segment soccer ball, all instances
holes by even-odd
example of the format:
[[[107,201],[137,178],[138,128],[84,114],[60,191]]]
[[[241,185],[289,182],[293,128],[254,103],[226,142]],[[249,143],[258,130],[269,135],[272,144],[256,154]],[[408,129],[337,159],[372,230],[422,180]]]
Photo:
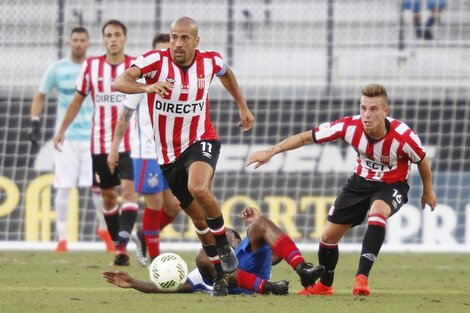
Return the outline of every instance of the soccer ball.
[[[172,253],[165,253],[161,254],[153,260],[149,268],[151,281],[162,291],[175,291],[179,286],[185,282],[188,274],[188,270],[187,265],[183,259],[179,255]]]

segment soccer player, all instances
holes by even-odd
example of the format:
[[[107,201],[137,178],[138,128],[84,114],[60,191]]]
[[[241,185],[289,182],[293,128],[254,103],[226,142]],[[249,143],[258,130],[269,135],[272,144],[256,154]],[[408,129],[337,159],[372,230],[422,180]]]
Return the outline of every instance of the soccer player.
[[[65,141],[61,152],[54,152],[54,186],[55,190],[54,205],[56,213],[56,227],[58,242],[55,252],[68,252],[67,241],[67,226],[68,204],[71,187],[84,187],[88,188],[92,186],[92,164],[89,141],[90,141],[91,119],[93,112],[92,102],[89,97],[85,99],[84,104],[78,113],[77,117],[65,134]],[[89,35],[87,29],[83,27],[74,27],[71,32],[69,40],[69,46],[71,50],[70,56],[50,65],[43,77],[39,90],[35,95],[31,107],[31,130],[28,134],[30,140],[34,145],[38,144],[41,136],[40,117],[44,107],[45,98],[53,89],[57,90],[58,97],[57,110],[57,117],[55,125],[57,131],[73,95],[75,81],[79,73],[82,64],[86,57],[86,53],[89,46]],[[114,251],[114,246],[107,230],[101,207],[101,195],[93,189],[92,195],[96,210],[99,223],[97,233],[105,243],[108,251]]]
[[[231,274],[229,281],[230,287],[227,291],[231,294],[251,293],[284,295],[288,293],[288,282],[284,280],[277,282],[269,281],[273,265],[277,264],[284,259],[299,275],[302,285],[306,287],[314,284],[319,277],[324,274],[324,266],[314,266],[310,263],[305,262],[304,258],[292,239],[271,221],[267,218],[256,208],[248,207],[243,209],[239,216],[250,225],[247,231],[247,235],[242,241],[239,234],[231,229],[226,233],[231,245],[235,249],[239,264],[238,270]],[[216,270],[202,248],[196,258],[197,268],[188,274],[187,282],[182,284],[176,292],[188,292],[201,291],[214,292],[211,283],[216,275]],[[125,272],[103,272],[103,277],[109,282],[123,288],[133,288],[140,291],[150,293],[157,293],[161,292],[154,284],[136,280]]]
[[[318,253],[320,264],[325,266],[326,272],[319,282],[300,291],[299,294],[330,295],[334,293],[332,287],[335,269],[338,261],[338,243],[349,229],[362,223],[368,213],[368,226],[363,239],[362,248],[354,286],[352,291],[354,295],[369,295],[368,276],[384,241],[387,219],[397,212],[408,200],[407,195],[409,188],[407,180],[412,163],[416,163],[422,180],[423,190],[421,200],[423,210],[427,203],[433,211],[436,206],[437,199],[432,187],[432,174],[425,150],[416,134],[405,124],[398,120],[388,117],[389,110],[387,91],[384,86],[377,84],[370,84],[363,87],[360,102],[360,115],[345,117],[334,122],[321,124],[313,129],[292,136],[278,143],[269,149],[255,152],[248,157],[246,165],[255,164],[255,169],[266,163],[276,154],[295,149],[314,142],[320,144],[341,139],[353,147],[357,152],[356,166],[352,175],[329,211],[328,221],[321,236]]]
[[[135,191],[144,195],[145,207],[143,214],[143,231],[139,230],[131,236],[136,245],[136,257],[140,265],[147,266],[146,252],[147,248],[150,262],[160,254],[160,240],[159,236],[160,230],[173,221],[181,210],[179,202],[172,193],[158,163],[152,126],[146,94],[133,94],[127,96],[116,127],[110,152],[107,160],[111,173],[114,173],[114,169],[119,159],[118,149],[132,116],[137,120],[131,122],[135,127],[132,138],[131,156],[133,160],[134,170],[134,187]],[[153,50],[169,49],[169,34],[158,34],[153,38]],[[166,204],[162,210],[163,200]]]
[[[224,221],[220,206],[211,189],[211,184],[220,150],[220,143],[215,129],[210,120],[208,97],[209,88],[214,76],[218,76],[239,107],[240,125],[245,132],[251,129],[254,119],[241,92],[234,74],[217,52],[196,49],[199,43],[198,24],[190,17],[180,17],[172,23],[170,29],[170,49],[149,51],[137,59],[134,65],[116,80],[113,85],[116,90],[126,93],[148,93],[147,98],[153,109],[150,113],[154,128],[157,154],[163,173],[167,179],[171,189],[194,224],[198,235],[207,254],[213,261],[219,272],[214,284],[214,294],[226,295],[227,291],[224,273],[230,273],[236,270],[238,263],[233,250],[228,243],[225,232]],[[136,82],[141,76],[146,80],[146,84]]]
[[[123,23],[117,20],[110,20],[103,25],[102,30],[104,45],[106,49],[106,55],[88,58],[84,63],[77,80],[75,93],[61,126],[54,138],[55,149],[60,149],[64,141],[64,134],[70,124],[75,118],[87,95],[91,93],[94,104],[94,111],[92,123],[91,146],[91,151],[94,171],[102,193],[103,203],[103,210],[108,230],[116,248],[116,253],[113,265],[129,265],[129,258],[126,247],[138,213],[137,195],[133,189],[133,172],[132,161],[130,157],[130,144],[129,129],[126,130],[123,143],[119,147],[119,161],[116,172],[111,174],[107,164],[107,155],[110,151],[114,129],[117,123],[118,111],[126,96],[112,89],[112,81],[129,67],[134,58],[125,54],[124,49],[127,39],[127,28]],[[120,215],[117,200],[117,187],[121,184],[121,193],[123,201]]]

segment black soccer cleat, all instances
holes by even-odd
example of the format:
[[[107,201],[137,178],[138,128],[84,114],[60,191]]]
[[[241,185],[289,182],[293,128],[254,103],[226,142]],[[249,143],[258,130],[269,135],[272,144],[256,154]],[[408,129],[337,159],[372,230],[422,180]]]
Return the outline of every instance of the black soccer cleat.
[[[227,296],[228,294],[228,276],[224,274],[220,273],[217,273],[213,285],[212,296],[217,297],[223,296]]]
[[[266,282],[263,288],[263,294],[283,295],[284,295],[288,294],[288,289],[289,281],[284,280],[280,280],[282,281],[276,282],[266,281]]]
[[[129,266],[129,256],[125,253],[118,253],[120,254],[116,254],[113,264],[116,266]]]
[[[325,267],[321,265],[317,265],[315,266],[311,263],[307,262],[303,262],[303,263],[298,264],[296,268],[296,271],[300,277],[302,286],[306,288],[307,287],[315,284],[316,280],[323,276],[325,272]]]
[[[228,245],[223,246],[225,247],[219,248],[218,247],[217,252],[220,258],[221,262],[222,269],[225,273],[230,274],[236,271],[238,267],[238,260],[233,249]]]

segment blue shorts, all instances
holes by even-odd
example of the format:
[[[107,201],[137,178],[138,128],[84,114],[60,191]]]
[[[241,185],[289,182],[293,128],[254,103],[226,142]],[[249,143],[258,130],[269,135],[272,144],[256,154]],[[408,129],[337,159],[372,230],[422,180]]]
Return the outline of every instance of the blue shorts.
[[[139,193],[146,194],[153,194],[161,192],[169,188],[168,182],[163,175],[157,160],[153,159],[147,159],[133,158],[134,174],[134,183],[135,191]]]
[[[421,0],[405,0],[403,3],[403,8],[408,10],[412,10],[415,13],[419,13],[421,9]],[[447,5],[447,0],[426,0],[427,8],[428,10],[432,10],[436,8],[442,9],[446,7]]]

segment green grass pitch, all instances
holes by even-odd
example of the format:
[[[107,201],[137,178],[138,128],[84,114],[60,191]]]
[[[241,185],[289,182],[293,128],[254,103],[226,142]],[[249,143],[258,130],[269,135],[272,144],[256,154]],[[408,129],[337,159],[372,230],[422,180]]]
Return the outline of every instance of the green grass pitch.
[[[81,312],[186,312],[266,312],[377,312],[381,313],[392,312],[470,312],[470,254],[403,254],[381,253],[372,271],[369,281],[372,292],[370,297],[356,297],[351,294],[355,271],[357,266],[358,253],[341,253],[336,275],[335,296],[324,297],[310,296],[298,296],[294,293],[302,287],[297,276],[285,262],[273,268],[273,280],[286,279],[290,281],[290,291],[288,296],[229,296],[222,298],[213,298],[204,293],[186,294],[146,294],[130,289],[121,289],[105,282],[101,277],[101,272],[112,267],[107,266],[114,256],[103,252],[71,252],[64,254],[58,254],[51,252],[22,252],[0,251],[0,310],[5,313],[16,312]],[[148,281],[148,273],[131,258],[132,265],[123,269],[140,279]],[[194,253],[181,251],[180,255],[187,261],[190,270],[194,268]],[[305,254],[306,259],[315,263],[317,258],[315,254]]]

